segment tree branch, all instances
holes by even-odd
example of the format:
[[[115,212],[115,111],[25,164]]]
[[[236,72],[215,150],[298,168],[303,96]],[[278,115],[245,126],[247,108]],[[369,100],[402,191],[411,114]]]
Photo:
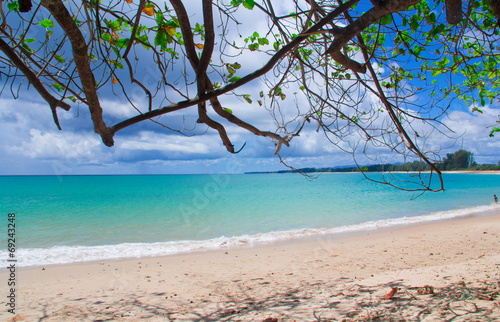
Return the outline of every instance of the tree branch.
[[[135,21],[133,27],[128,45],[123,55],[122,56],[126,63],[129,70],[129,75],[131,82],[137,84],[145,92],[148,97],[148,110],[151,111],[152,109],[152,94],[142,83],[135,79],[132,66],[128,57],[128,53],[129,53],[136,38],[137,29],[138,29],[142,11],[145,6],[146,0],[141,0],[138,7]]]
[[[77,68],[90,112],[94,127],[94,131],[101,136],[103,143],[107,146],[114,146],[113,133],[106,125],[103,119],[102,110],[97,93],[95,79],[90,66],[86,43],[85,39],[80,31],[73,18],[64,5],[61,0],[41,0],[41,4],[51,13],[69,38],[72,46],[74,61]]]
[[[189,17],[181,0],[170,0],[171,3],[176,13],[180,26],[181,31],[185,45],[186,55],[191,64],[192,67],[196,70],[199,63],[199,59],[196,53],[194,41],[190,23],[189,21]]]
[[[173,6],[178,18],[185,45],[186,54],[194,70],[198,72],[200,61],[196,53],[188,15],[182,2],[178,0],[169,0]],[[289,145],[288,141],[276,134],[268,131],[262,131],[251,125],[243,121],[234,115],[224,110],[217,97],[215,97],[210,99],[210,103],[217,114],[234,124],[249,131],[254,134],[260,136],[269,137],[287,145]],[[205,87],[208,92],[215,91],[212,83],[205,73]],[[226,142],[222,141],[230,153],[234,153],[234,147],[228,137]],[[220,128],[220,124],[214,121],[212,124],[217,127],[221,137],[227,137],[225,133],[221,135]],[[207,115],[202,111],[203,115],[203,119],[209,119]]]
[[[367,66],[378,93],[379,98],[380,98],[385,108],[388,112],[393,123],[396,127],[401,138],[409,150],[413,151],[417,155],[429,166],[431,170],[437,173],[440,180],[440,189],[433,189],[430,187],[430,183],[424,185],[427,190],[436,191],[444,190],[444,185],[441,173],[437,168],[420,150],[409,136],[400,121],[393,108],[391,103],[389,102],[373,68],[371,64],[366,45],[362,37],[358,33],[356,36],[365,62],[365,66]],[[353,20],[347,12],[346,17],[350,24],[353,24]],[[338,0],[339,4],[342,0]]]
[[[205,91],[204,84],[206,75],[206,71],[208,67],[211,60],[215,42],[215,35],[213,19],[212,0],[203,0],[203,14],[204,20],[205,38],[203,50],[196,70],[197,78],[198,83],[202,82],[199,86],[199,90]],[[200,97],[203,93],[199,92]]]
[[[500,26],[500,1],[496,0],[488,0],[488,2],[492,10],[492,11],[496,18],[499,26]]]
[[[11,61],[26,77],[28,80],[35,88],[43,98],[49,105],[53,115],[54,121],[57,126],[59,130],[61,130],[56,111],[56,107],[59,107],[67,111],[71,109],[70,105],[57,99],[49,93],[37,76],[25,64],[18,56],[12,48],[0,37],[0,49]]]
[[[462,19],[462,0],[447,0],[445,1],[446,11],[446,18],[448,23],[451,24],[455,25],[460,23]]]
[[[264,66],[234,82],[214,91],[205,94],[196,98],[175,103],[157,109],[131,118],[121,122],[109,128],[113,134],[122,129],[150,118],[165,114],[198,104],[198,103],[212,99],[229,92],[267,73],[284,57],[296,46],[309,37],[304,34],[318,32],[327,24],[361,0],[350,0],[334,9],[317,23],[310,28],[303,34],[299,35],[289,43],[282,47]],[[171,0],[172,5],[180,0]],[[186,46],[187,53],[191,50]],[[181,25],[181,31],[183,30]]]
[[[366,73],[366,67],[344,55],[341,53],[341,49],[354,37],[364,30],[369,26],[383,17],[389,14],[400,11],[416,3],[420,2],[420,0],[384,0],[386,1],[381,1],[379,6],[375,6],[362,15],[344,28],[341,28],[341,34],[336,35],[326,52],[338,63],[358,73]]]

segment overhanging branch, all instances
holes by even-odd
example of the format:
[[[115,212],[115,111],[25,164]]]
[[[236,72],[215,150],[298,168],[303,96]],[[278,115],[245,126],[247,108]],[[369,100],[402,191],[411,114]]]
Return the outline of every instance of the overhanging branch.
[[[159,108],[155,110],[141,114],[121,122],[109,128],[114,135],[118,131],[132,125],[151,118],[189,107],[222,95],[232,91],[267,73],[284,57],[296,46],[309,37],[306,33],[313,33],[321,30],[324,26],[359,2],[361,0],[350,0],[339,6],[306,31],[281,48],[264,66],[234,82],[227,85],[221,88],[192,99],[174,103],[164,107]],[[175,0],[170,2],[174,5]]]
[[[33,72],[20,58],[10,46],[0,37],[0,49],[21,72],[25,75],[28,80],[35,88],[43,98],[49,105],[52,112],[54,121],[60,131],[61,127],[58,120],[56,109],[57,106],[67,111],[71,109],[70,105],[57,99],[49,93],[37,76]]]
[[[380,1],[380,5],[375,6],[343,28],[336,30],[336,34],[334,39],[326,52],[338,63],[355,72],[362,73],[366,73],[366,67],[348,57],[341,53],[342,48],[354,37],[360,33],[372,24],[389,14],[401,11],[416,3],[420,2],[420,0],[386,0]]]
[[[395,112],[391,104],[388,100],[383,89],[371,64],[370,59],[365,42],[361,36],[358,33],[356,36],[365,62],[376,88],[380,99],[385,108],[388,112],[393,123],[396,127],[402,141],[404,142],[408,149],[420,157],[430,168],[431,172],[436,172],[440,180],[440,189],[432,189],[430,186],[430,181],[428,185],[424,184],[426,190],[435,191],[439,191],[444,190],[444,185],[441,173],[433,163],[420,150],[409,136]],[[347,12],[346,17],[350,24],[354,22]]]
[[[89,63],[88,48],[85,39],[73,18],[61,0],[41,0],[41,3],[54,17],[66,34],[71,42],[74,60],[76,66],[81,80],[83,91],[84,91],[94,126],[94,131],[101,136],[103,143],[107,146],[114,146],[113,133],[106,125],[103,119],[102,110],[97,93],[95,79]]]

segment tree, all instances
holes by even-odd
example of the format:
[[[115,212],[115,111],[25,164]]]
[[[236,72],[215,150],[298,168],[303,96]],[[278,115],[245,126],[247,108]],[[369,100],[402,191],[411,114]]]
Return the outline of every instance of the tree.
[[[416,0],[356,0],[342,1],[288,0],[287,4],[295,9],[285,14],[277,11],[272,1],[236,0],[193,1],[191,6],[186,6],[187,1],[172,0],[168,2],[143,0],[85,1],[41,0],[30,9],[31,2],[2,1],[0,32],[0,58],[5,65],[0,71],[3,83],[2,91],[9,89],[16,98],[22,85],[21,73],[50,107],[56,126],[61,129],[57,114],[59,108],[68,111],[74,104],[88,106],[95,131],[106,146],[113,146],[116,132],[148,119],[171,130],[181,131],[160,120],[159,116],[191,108],[197,108],[197,122],[218,133],[226,149],[233,154],[237,152],[226,129],[228,123],[274,141],[277,155],[311,121],[326,135],[331,143],[349,153],[375,148],[401,153],[408,162],[423,160],[440,179],[439,188],[431,188],[430,179],[418,180],[416,190],[442,190],[444,185],[436,165],[439,157],[426,146],[426,138],[434,131],[444,131],[439,120],[456,100],[466,101],[479,114],[482,106],[492,103],[498,93],[498,34],[499,2],[491,0],[439,0],[432,2]],[[264,106],[275,121],[275,128],[262,130],[244,121],[224,104],[228,93],[257,108]],[[137,110],[136,115],[110,125],[100,99],[108,90],[127,100],[130,108]],[[239,36],[239,19],[248,9],[267,18],[266,32],[242,30],[248,34]],[[250,92],[244,85],[257,79],[267,86],[267,91]],[[262,66],[244,65],[249,54],[261,56]],[[141,80],[147,67],[153,82]],[[283,111],[290,105],[296,108],[292,117]],[[492,119],[491,137],[500,129]]]
[[[443,160],[438,166],[439,169],[444,170],[461,170],[466,169],[475,164],[474,157],[472,152],[461,149],[453,153],[447,153],[445,158]]]

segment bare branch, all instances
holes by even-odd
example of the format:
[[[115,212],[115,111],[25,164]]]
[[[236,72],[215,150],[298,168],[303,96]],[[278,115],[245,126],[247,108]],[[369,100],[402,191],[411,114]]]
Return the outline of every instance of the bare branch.
[[[0,37],[0,49],[11,61],[27,78],[28,80],[35,88],[49,105],[53,115],[54,121],[57,126],[59,130],[61,130],[56,111],[56,107],[59,107],[69,112],[70,108],[68,104],[57,99],[49,93],[37,76],[33,73],[31,69],[27,66],[23,62],[6,42]]]
[[[209,100],[229,92],[267,73],[284,57],[288,54],[290,50],[309,37],[305,35],[298,35],[295,39],[281,48],[264,66],[234,82],[214,91],[205,94],[196,98],[175,103],[137,116],[124,121],[111,127],[113,134],[124,128],[150,118],[168,113],[180,109],[195,105],[201,102]],[[316,32],[322,28],[332,20],[340,15],[360,0],[350,0],[335,9],[306,31],[306,33]]]
[[[364,41],[361,36],[357,35],[358,42],[359,42],[366,65],[371,75],[373,81],[377,89],[380,98],[382,102],[389,114],[391,119],[396,126],[399,133],[403,142],[405,143],[409,150],[413,151],[416,154],[430,167],[430,169],[438,174],[441,184],[439,189],[434,189],[434,190],[430,188],[430,182],[423,185],[429,190],[435,191],[439,191],[444,190],[444,185],[441,173],[431,161],[427,157],[415,144],[408,134],[405,129],[402,125],[391,104],[388,100],[375,72],[370,62],[370,57],[368,54]],[[346,16],[348,20],[351,24],[353,23],[352,19],[347,12]],[[338,0],[339,2],[342,0]]]

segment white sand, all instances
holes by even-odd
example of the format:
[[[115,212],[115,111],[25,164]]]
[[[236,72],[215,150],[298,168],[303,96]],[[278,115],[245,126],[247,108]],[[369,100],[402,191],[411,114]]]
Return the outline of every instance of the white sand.
[[[59,266],[18,270],[17,274],[16,315],[7,313],[8,306],[0,313],[0,321],[99,321],[104,320],[129,321],[210,320],[251,321],[312,321],[317,320],[362,321],[378,318],[384,321],[392,320],[431,321],[450,319],[454,321],[487,321],[500,320],[500,213],[493,216],[418,226],[364,236],[339,239],[319,238],[315,241],[299,242],[281,245],[154,258]],[[2,306],[6,304],[8,272],[0,272],[0,282],[3,286]],[[383,299],[394,287],[399,288],[391,299]],[[434,294],[418,294],[432,289],[426,285],[433,287]]]

